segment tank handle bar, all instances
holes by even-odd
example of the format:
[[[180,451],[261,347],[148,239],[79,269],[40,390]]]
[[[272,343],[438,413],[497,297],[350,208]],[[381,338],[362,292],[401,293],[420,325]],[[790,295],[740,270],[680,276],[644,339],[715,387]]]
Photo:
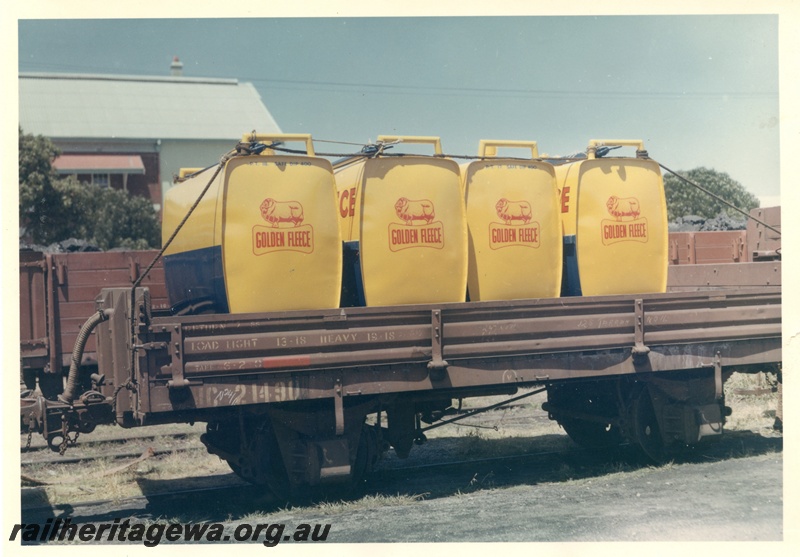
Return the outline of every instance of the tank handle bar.
[[[258,142],[265,143],[270,142],[293,141],[301,141],[306,143],[306,151],[308,156],[315,156],[312,138],[311,134],[266,134],[251,133],[242,135],[241,143]]]
[[[189,175],[194,174],[203,170],[205,168],[197,167],[192,167],[188,168],[180,168],[178,176],[179,180],[185,178]]]
[[[601,146],[623,146],[636,147],[637,151],[645,152],[643,140],[616,140],[602,139],[604,140],[591,139],[589,143],[587,151],[587,159],[595,159],[596,149]]]
[[[400,142],[407,143],[432,144],[434,147],[434,153],[437,155],[442,155],[442,147],[440,138],[435,136],[410,136],[388,135],[379,135],[377,139],[380,142],[388,143],[400,141]]]
[[[525,148],[531,149],[531,158],[535,159],[539,157],[538,150],[538,146],[536,141],[495,140],[480,140],[478,154],[479,157],[493,157],[497,156],[497,148],[500,147]]]

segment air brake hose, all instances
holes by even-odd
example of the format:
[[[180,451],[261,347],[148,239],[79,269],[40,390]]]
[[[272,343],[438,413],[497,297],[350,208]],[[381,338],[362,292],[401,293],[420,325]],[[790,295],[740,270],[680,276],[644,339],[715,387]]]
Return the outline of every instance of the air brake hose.
[[[62,402],[71,404],[76,396],[79,383],[79,373],[84,349],[90,335],[96,326],[107,320],[113,311],[112,309],[100,310],[89,318],[83,325],[80,330],[73,349],[70,368],[67,381],[67,385],[63,393],[57,397]]]

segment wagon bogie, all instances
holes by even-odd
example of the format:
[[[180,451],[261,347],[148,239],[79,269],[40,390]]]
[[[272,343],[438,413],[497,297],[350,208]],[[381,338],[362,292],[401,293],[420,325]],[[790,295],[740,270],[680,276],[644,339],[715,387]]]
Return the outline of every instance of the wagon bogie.
[[[620,445],[624,440],[622,429],[624,424],[625,408],[624,403],[620,398],[625,387],[621,384],[621,380],[612,380],[555,384],[549,386],[547,390],[548,400],[543,406],[550,418],[557,421],[574,442],[589,448],[610,448]]]
[[[722,370],[712,367],[655,374],[644,377],[624,377],[616,379],[553,385],[548,388],[548,401],[543,406],[551,418],[557,421],[574,441],[580,445],[592,448],[609,448],[619,445],[626,440],[636,446],[652,461],[661,462],[680,451],[715,439],[722,434],[726,416],[731,410],[724,405]]]
[[[354,487],[360,483],[378,459],[380,433],[375,426],[365,424],[366,415],[374,408],[374,403],[369,401],[358,404],[349,404],[341,410],[342,422],[338,425],[333,401],[313,401],[275,405],[264,411],[255,407],[250,409],[244,408],[224,421],[211,421],[201,439],[208,451],[226,460],[236,474],[251,483],[264,486],[281,498],[293,498],[309,489],[331,486]]]

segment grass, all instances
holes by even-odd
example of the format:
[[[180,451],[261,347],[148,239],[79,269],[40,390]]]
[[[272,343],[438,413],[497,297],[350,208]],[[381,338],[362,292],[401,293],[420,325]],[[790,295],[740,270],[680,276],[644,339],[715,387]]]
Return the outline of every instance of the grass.
[[[760,372],[755,374],[748,374],[734,373],[725,383],[724,387],[726,404],[732,408],[732,414],[727,418],[726,429],[735,430],[771,433],[773,428],[778,401],[777,393],[768,393],[760,395],[741,395],[736,393],[737,390],[752,390],[768,388],[776,384],[777,380],[774,374]]]
[[[368,495],[352,501],[329,501],[321,502],[307,509],[310,511],[318,511],[328,515],[348,512],[357,509],[361,510],[388,507],[397,507],[410,505],[424,500],[429,494],[418,494],[412,495],[399,493],[395,495],[386,495],[382,494]]]
[[[380,509],[388,507],[403,507],[415,504],[426,499],[430,494],[426,493],[418,494],[402,494],[398,493],[393,495],[383,494],[371,494],[352,500],[344,500],[322,501],[306,506],[293,506],[269,512],[256,511],[245,514],[239,517],[228,517],[228,522],[245,523],[265,523],[272,519],[275,514],[281,514],[284,521],[289,514],[294,518],[309,516],[323,515],[327,517],[344,514],[358,510]]]
[[[122,465],[133,460],[101,459],[76,465],[34,465],[26,469],[26,475],[50,483],[42,487],[51,505],[99,500],[117,501],[131,497],[178,489],[171,480],[180,480],[180,489],[186,489],[202,481],[205,476],[230,473],[229,467],[216,456],[207,454],[203,448],[151,458],[123,470],[114,471]]]

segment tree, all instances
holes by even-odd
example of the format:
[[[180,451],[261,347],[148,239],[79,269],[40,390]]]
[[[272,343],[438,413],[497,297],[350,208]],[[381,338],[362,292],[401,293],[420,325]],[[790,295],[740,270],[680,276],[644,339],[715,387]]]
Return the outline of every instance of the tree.
[[[19,132],[19,212],[20,224],[25,226],[28,233],[35,242],[45,244],[72,236],[71,225],[76,221],[65,214],[63,195],[57,186],[58,178],[52,167],[52,161],[61,153],[47,138],[40,136],[25,135],[20,127]]]
[[[144,249],[160,246],[160,231],[152,205],[149,200],[139,196],[132,196],[125,191],[93,186],[97,193],[97,202],[94,209],[94,218],[93,241],[102,248],[119,247],[130,249]]]
[[[160,229],[156,213],[149,201],[124,191],[78,183],[74,177],[59,178],[51,164],[60,153],[50,140],[42,136],[25,135],[20,127],[19,134],[19,209],[20,222],[35,243],[48,244],[72,238],[86,240],[103,249],[118,247],[133,249],[144,249],[158,246],[160,241]]]
[[[667,174],[664,178],[668,215],[670,223],[681,216],[694,215],[709,219],[716,217],[721,213],[731,216],[739,216],[739,213],[697,188],[683,181],[671,174]],[[728,174],[711,169],[700,167],[685,172],[680,170],[678,173],[746,212],[759,206],[759,200],[739,183],[731,178]]]

